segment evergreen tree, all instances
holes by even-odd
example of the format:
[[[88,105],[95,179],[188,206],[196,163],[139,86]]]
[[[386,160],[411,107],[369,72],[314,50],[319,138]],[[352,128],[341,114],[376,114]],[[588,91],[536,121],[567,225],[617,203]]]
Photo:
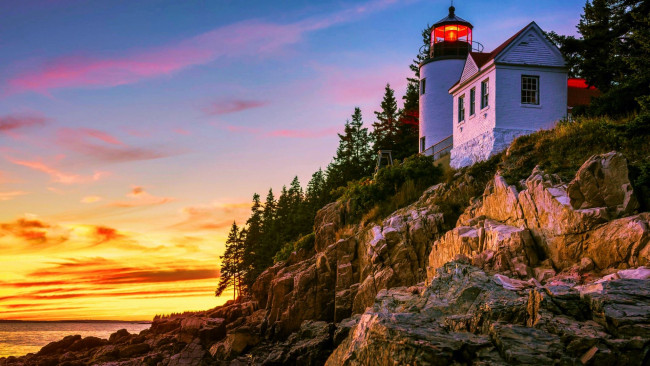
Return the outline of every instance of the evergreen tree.
[[[259,195],[256,192],[253,196],[253,204],[251,208],[251,215],[247,221],[246,239],[245,237],[243,260],[246,271],[246,276],[244,281],[247,286],[250,286],[268,263],[264,259],[263,255],[262,208]]]
[[[397,137],[399,115],[398,110],[397,102],[394,95],[394,91],[388,83],[385,88],[385,93],[381,105],[381,111],[376,111],[375,114],[378,122],[373,123],[373,128],[372,136],[374,140],[373,150],[376,154],[378,150],[383,149],[392,150],[396,148],[395,144]]]
[[[288,229],[288,241],[292,241],[297,239],[301,236],[311,231],[311,227],[313,224],[313,218],[309,217],[308,212],[304,203],[304,196],[303,191],[298,178],[296,175],[291,183],[288,192],[289,198],[290,226]]]
[[[402,160],[414,154],[418,153],[419,123],[419,98],[418,85],[410,81],[407,85],[406,93],[402,98],[404,102],[403,107],[400,112],[395,151],[393,155],[394,158]]]
[[[327,193],[336,188],[346,185],[348,181],[356,180],[368,175],[372,174],[374,166],[374,154],[370,147],[371,143],[371,138],[367,128],[363,128],[363,122],[360,108],[356,107],[351,120],[346,121],[344,133],[339,135],[339,145],[334,158],[327,168],[327,177],[325,185]]]
[[[279,250],[283,243],[289,241],[289,227],[291,216],[291,200],[286,186],[283,186],[277,202],[276,211],[276,217],[275,221],[277,237],[274,248],[275,251]]]
[[[219,296],[229,287],[233,287],[233,295],[235,299],[242,294],[244,290],[242,281],[246,273],[243,262],[244,251],[245,231],[240,229],[234,221],[227,239],[224,255],[220,256],[221,264],[219,282],[214,295]]]
[[[329,195],[327,194],[325,178],[323,171],[319,168],[312,176],[311,180],[308,182],[306,190],[304,203],[307,208],[308,214],[309,216],[314,217],[317,210],[323,207],[329,200]]]
[[[625,115],[640,108],[640,100],[650,94],[650,75],[648,68],[650,63],[649,42],[647,34],[650,23],[648,16],[650,12],[650,1],[626,0],[594,0],[586,3],[577,29],[583,38],[566,37],[550,33],[549,38],[557,43],[567,60],[572,74],[586,78],[588,84],[596,87],[604,93],[593,101],[586,112],[592,115]]]

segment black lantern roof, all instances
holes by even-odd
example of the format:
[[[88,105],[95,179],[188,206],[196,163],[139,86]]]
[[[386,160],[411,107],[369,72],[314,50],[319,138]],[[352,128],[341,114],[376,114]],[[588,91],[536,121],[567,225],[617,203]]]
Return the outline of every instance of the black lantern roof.
[[[474,26],[469,22],[455,15],[455,8],[453,5],[449,7],[449,15],[435,23],[432,27],[436,28],[440,26],[451,25],[463,25],[469,27],[471,30]]]

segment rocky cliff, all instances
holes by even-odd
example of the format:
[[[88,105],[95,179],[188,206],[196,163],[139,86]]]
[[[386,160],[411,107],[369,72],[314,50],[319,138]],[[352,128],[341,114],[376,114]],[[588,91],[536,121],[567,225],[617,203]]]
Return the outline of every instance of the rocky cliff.
[[[512,186],[497,172],[479,197],[473,198],[454,225],[443,206],[452,196],[477,189],[478,182],[467,171],[459,173],[453,182],[430,187],[416,203],[397,211],[379,223],[346,224],[346,204],[338,201],[323,208],[315,219],[315,249],[293,253],[286,262],[279,263],[262,273],[253,287],[251,297],[209,311],[155,321],[151,328],[133,336],[120,331],[107,340],[71,337],[44,347],[38,354],[0,360],[0,365],[285,365],[411,365],[604,364],[637,365],[650,364],[650,268],[650,213],[638,212],[640,207],[628,177],[628,167],[624,155],[614,152],[591,157],[568,183],[535,167],[528,178]]]

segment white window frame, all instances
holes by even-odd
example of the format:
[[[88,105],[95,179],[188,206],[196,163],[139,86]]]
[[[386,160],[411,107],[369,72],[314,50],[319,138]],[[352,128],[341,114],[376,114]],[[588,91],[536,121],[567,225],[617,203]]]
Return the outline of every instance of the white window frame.
[[[489,87],[489,77],[481,82],[481,110],[486,108],[489,107],[489,92],[490,94]]]
[[[476,87],[474,87],[470,89],[470,96],[469,100],[470,106],[470,117],[474,116],[476,113]]]
[[[461,123],[465,121],[465,106],[464,104],[465,94],[462,94],[462,95],[458,97],[458,123]]]
[[[540,79],[539,75],[525,75],[521,74],[521,87],[520,104],[528,106],[540,106]]]

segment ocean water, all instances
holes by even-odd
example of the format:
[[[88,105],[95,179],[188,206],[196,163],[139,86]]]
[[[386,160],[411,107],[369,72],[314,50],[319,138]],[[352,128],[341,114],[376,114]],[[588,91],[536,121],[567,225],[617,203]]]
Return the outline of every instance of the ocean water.
[[[81,335],[82,337],[93,336],[106,339],[113,333],[120,329],[127,329],[129,333],[136,334],[145,329],[149,328],[151,324],[145,323],[115,322],[28,322],[6,323],[0,322],[0,357],[15,356],[20,356],[30,353],[38,352],[42,347],[51,342],[59,340],[69,335]]]

